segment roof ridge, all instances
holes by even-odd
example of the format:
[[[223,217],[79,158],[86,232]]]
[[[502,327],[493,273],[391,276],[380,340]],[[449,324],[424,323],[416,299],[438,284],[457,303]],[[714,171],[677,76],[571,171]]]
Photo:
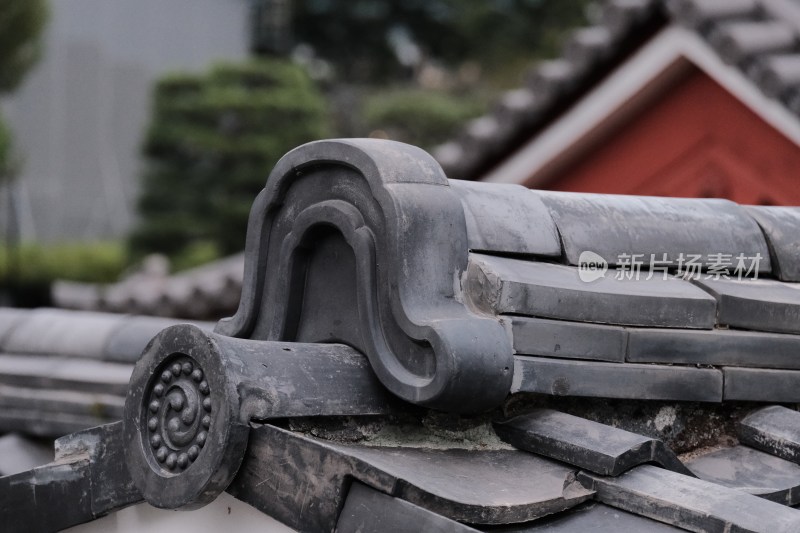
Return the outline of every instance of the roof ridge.
[[[696,32],[723,61],[736,67],[768,97],[776,99],[793,115],[800,115],[800,7],[783,0],[607,0],[601,7],[596,23],[576,28],[566,38],[560,56],[536,63],[526,75],[521,87],[503,92],[487,114],[470,121],[450,140],[434,148],[432,153],[450,178],[474,180],[529,139],[545,129],[584,94],[591,90],[631,54],[658,33],[665,24],[681,25]],[[765,25],[755,35],[742,31],[743,25]]]

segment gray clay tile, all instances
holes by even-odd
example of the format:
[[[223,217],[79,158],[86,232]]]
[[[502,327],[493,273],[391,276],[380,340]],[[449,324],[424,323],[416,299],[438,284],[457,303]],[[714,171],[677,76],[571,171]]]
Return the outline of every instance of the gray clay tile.
[[[453,520],[474,524],[498,524],[524,522],[573,507],[589,499],[593,493],[575,481],[575,470],[568,466],[522,451],[503,449],[437,449],[402,447],[383,447],[343,444],[311,438],[271,426],[263,426],[252,431],[244,462],[228,490],[235,496],[293,527],[302,530],[332,530],[344,496],[344,485],[354,480]],[[314,501],[316,505],[308,506],[307,501]]]
[[[606,398],[626,398],[640,400],[672,400],[718,402],[722,401],[722,372],[718,370],[659,365],[597,362],[522,356],[515,356],[514,382],[511,392],[530,392],[558,396],[599,397]]]
[[[404,500],[385,494],[358,482],[353,482],[348,492],[347,498],[337,521],[336,530],[341,532],[376,533],[390,532],[395,533],[418,533],[423,531],[427,533],[477,533],[475,529],[412,504]]]
[[[561,513],[525,524],[518,524],[492,529],[494,533],[621,533],[645,532],[650,533],[673,533],[686,530],[656,521],[596,502],[591,502]]]
[[[24,322],[15,328],[5,341],[3,348],[6,353],[53,355],[102,359],[106,342],[113,331],[127,318],[123,315],[118,315],[107,313],[81,312],[52,309],[40,309],[31,313]]]
[[[728,279],[710,280],[702,279],[693,282],[704,288],[718,300],[718,323],[736,328],[789,333],[800,333],[800,284],[781,282],[769,279]]]
[[[774,272],[779,279],[786,281],[800,282],[800,207],[752,206],[746,206],[747,211],[758,223],[766,236],[775,263],[773,267]]]
[[[723,368],[724,376],[724,400],[754,401],[786,403],[791,402],[800,402],[800,371],[735,367],[727,367]]]
[[[45,416],[55,417],[59,415],[92,417],[96,419],[95,425],[116,420],[123,419],[124,396],[120,395],[51,388],[34,388],[0,385],[0,420],[4,420],[6,416],[18,416],[22,413],[28,413],[32,423],[36,424]],[[0,421],[0,432],[5,428]],[[35,433],[43,434],[41,427]],[[56,433],[45,433],[53,435],[62,436]]]
[[[800,464],[800,412],[781,406],[774,405],[761,408],[752,412],[742,419],[738,427],[738,439],[743,443],[781,458]]]
[[[132,484],[127,469],[121,466],[124,461],[124,445],[122,439],[121,423],[114,423],[66,436],[56,441],[56,461],[15,475],[0,478],[0,513],[3,518],[3,529],[10,531],[61,531],[71,526],[87,522],[141,501],[141,496]]]
[[[126,319],[110,334],[103,352],[104,360],[127,363],[134,363],[138,360],[147,344],[157,333],[169,326],[181,323],[181,321],[174,319],[143,316],[133,316]],[[208,331],[213,330],[213,322],[191,322]]]
[[[678,267],[680,255],[701,254],[703,264],[714,262],[709,256],[716,254],[729,254],[734,257],[741,253],[746,257],[755,257],[757,253],[763,258],[759,263],[760,272],[770,272],[769,251],[764,237],[755,221],[738,205],[726,200],[692,199],[539,191],[533,191],[550,209],[561,236],[567,261],[572,265],[578,265],[580,254],[586,251],[595,252],[611,265],[617,265],[622,254],[643,254],[644,261],[649,262],[652,253],[658,261],[667,253],[667,263]]]
[[[655,439],[551,409],[540,408],[505,422],[495,424],[495,430],[502,439],[518,448],[549,457],[598,474],[615,476],[635,466],[646,463],[654,463],[678,472],[691,475],[671,450],[659,440]]]
[[[625,358],[627,334],[625,329],[615,326],[556,320],[515,316],[512,320],[512,330],[515,352],[519,354],[539,356],[545,356],[618,362],[623,362]]]
[[[462,201],[466,220],[469,249],[473,250],[560,257],[561,247],[557,230],[549,212],[540,199],[528,193],[528,189],[520,186],[500,185],[451,180],[450,185]]]
[[[500,314],[504,313],[597,323],[659,327],[712,328],[715,318],[715,303],[713,298],[687,281],[671,277],[665,278],[656,275],[650,279],[617,279],[611,274],[590,282],[581,281],[576,267],[472,253],[470,257],[466,289],[471,300],[475,306]]]
[[[24,309],[6,308],[0,307],[0,350],[2,352],[6,337],[8,337],[15,327],[22,323],[32,311]]]
[[[800,369],[800,335],[792,335],[728,329],[699,330],[648,328],[628,328],[628,347],[627,360],[631,362],[650,363],[689,364],[767,368]]]
[[[8,385],[35,388],[65,388],[71,390],[112,394],[125,396],[132,370],[130,365],[83,359],[73,359],[50,356],[20,355],[0,354],[0,383]]]
[[[740,490],[789,506],[800,503],[800,465],[746,446],[735,446],[718,450],[694,458],[686,463],[687,467],[701,479],[731,488]]]
[[[731,531],[750,532],[795,532],[800,530],[800,514],[790,508],[747,493],[649,465],[644,465],[635,468],[615,478],[580,473],[579,478],[590,488],[597,491],[596,499],[608,505],[675,525],[693,531],[726,533]]]

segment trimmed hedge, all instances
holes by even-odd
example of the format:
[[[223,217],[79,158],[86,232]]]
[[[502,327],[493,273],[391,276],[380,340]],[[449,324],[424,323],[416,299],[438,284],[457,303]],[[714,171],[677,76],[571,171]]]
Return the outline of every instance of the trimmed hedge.
[[[364,112],[365,121],[370,130],[383,130],[390,138],[429,149],[447,140],[468,120],[484,113],[486,109],[485,100],[475,95],[460,96],[437,91],[409,88],[379,93],[371,97],[366,104]]]
[[[277,160],[292,148],[309,141],[330,136],[329,121],[324,99],[303,69],[287,61],[259,59],[241,63],[225,63],[217,65],[206,74],[172,74],[156,84],[153,102],[153,115],[143,148],[147,161],[143,182],[143,191],[138,204],[141,221],[128,242],[135,258],[156,251],[174,258],[199,243],[224,255],[243,249],[249,208]]]
[[[64,279],[89,282],[115,282],[126,267],[127,255],[124,244],[116,242],[100,242],[98,243],[74,243],[47,245],[24,243],[12,249],[7,246],[0,247],[0,283],[26,283],[47,284],[56,279]]]

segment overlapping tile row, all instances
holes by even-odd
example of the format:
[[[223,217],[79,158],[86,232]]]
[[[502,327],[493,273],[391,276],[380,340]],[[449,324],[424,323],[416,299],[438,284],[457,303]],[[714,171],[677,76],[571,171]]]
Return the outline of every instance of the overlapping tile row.
[[[476,447],[457,444],[432,448],[399,440],[394,446],[336,442],[268,424],[253,428],[244,461],[227,492],[301,532],[339,531],[343,532],[416,531],[462,532],[477,531],[595,531],[746,531],[751,532],[796,531],[800,524],[800,512],[792,508],[800,498],[800,464],[765,450],[782,439],[789,446],[800,446],[800,413],[775,406],[751,413],[742,423],[742,438],[746,441],[747,431],[760,433],[758,450],[742,444],[697,454],[683,463],[661,441],[556,411],[541,408],[494,425],[509,446]],[[20,490],[0,504],[7,525],[51,530],[81,523],[143,500],[131,478],[123,472],[107,475],[124,442],[120,423],[82,432],[57,441],[56,462],[0,479],[0,490],[36,479],[38,501],[60,508],[65,500],[71,503],[60,513],[35,513],[37,500]],[[779,427],[783,437],[773,434]]]
[[[734,66],[768,97],[776,99],[794,113],[800,112],[800,55],[797,48],[800,26],[796,8],[789,2],[765,0],[607,0],[599,3],[600,8],[590,26],[573,31],[566,40],[560,57],[539,63],[528,74],[524,85],[503,95],[489,113],[468,123],[457,137],[435,149],[434,154],[451,178],[476,179],[490,167],[548,126],[558,115],[591,89],[643,42],[671,23],[692,29],[726,62]]]
[[[405,401],[449,411],[482,411],[498,405],[511,393],[526,392],[563,396],[707,401],[800,401],[800,370],[792,352],[800,330],[800,284],[792,280],[800,262],[794,234],[800,229],[800,208],[746,208],[725,200],[662,198],[532,191],[519,187],[448,180],[428,154],[404,144],[368,140],[314,142],[292,151],[279,163],[254,204],[245,259],[244,291],[237,314],[215,326],[218,333],[250,340],[346,344],[365,354],[382,384]],[[113,319],[97,316],[91,324],[68,326],[36,336],[41,313],[7,335],[4,352],[41,353],[35,345],[15,347],[16,339],[58,340],[61,355],[80,349],[86,358],[107,349],[109,357],[124,340]],[[165,322],[130,319],[123,330],[140,351],[142,338],[152,336]],[[91,347],[85,339],[79,328],[92,327]]]
[[[532,392],[551,395],[707,401],[738,400],[800,402],[800,286],[793,277],[800,260],[796,237],[800,232],[800,208],[744,208],[729,201],[634,197],[518,190],[512,186],[472,184],[471,191],[490,190],[483,203],[494,202],[493,212],[502,212],[504,205],[525,205],[541,213],[514,218],[528,227],[527,239],[495,237],[490,244],[483,234],[479,243],[471,243],[468,267],[461,282],[467,302],[477,311],[503,318],[510,332],[516,357],[512,392]],[[586,254],[597,263],[594,270],[585,270]],[[497,230],[496,234],[508,237],[509,232]],[[454,180],[456,190],[463,186]]]
[[[244,259],[241,253],[198,267],[168,276],[166,267],[147,268],[119,282],[111,284],[102,284],[59,280],[54,283],[51,292],[53,305],[67,309],[121,313],[199,320],[215,320],[234,312],[241,294],[243,265]]]
[[[161,330],[179,321],[152,317],[47,309],[27,310],[0,308],[0,432],[18,431],[39,436],[58,436],[123,418],[124,402],[133,365],[150,339]],[[210,330],[210,324],[200,323]]]
[[[553,194],[512,187],[450,182],[427,153],[399,143],[349,139],[311,143],[289,153],[277,165],[250,213],[241,305],[233,317],[220,321],[212,332],[192,324],[171,325],[151,336],[165,321],[41,310],[0,322],[0,385],[29,393],[6,396],[8,402],[45,401],[44,386],[78,390],[82,395],[120,394],[130,372],[122,424],[108,424],[62,440],[56,463],[0,479],[2,517],[16,528],[54,529],[88,520],[142,500],[158,507],[192,509],[212,502],[223,490],[300,531],[427,529],[445,531],[576,531],[592,520],[608,529],[718,531],[798,531],[800,514],[789,507],[798,500],[799,413],[774,405],[742,419],[737,447],[701,453],[684,462],[654,435],[641,435],[555,410],[529,407],[510,421],[502,415],[513,401],[542,402],[542,395],[597,398],[710,402],[714,411],[723,400],[796,402],[797,283],[789,279],[799,260],[790,237],[792,218],[781,216],[778,230],[738,205],[722,201]],[[477,443],[460,428],[414,441],[406,436],[424,428],[419,412],[454,417],[482,414],[489,438]],[[740,281],[709,279],[720,255],[763,259]],[[638,276],[616,276],[624,256],[659,256],[661,270],[643,268]],[[63,497],[70,509],[60,517],[36,513],[39,493],[47,503]],[[685,254],[697,255],[696,280],[676,275]],[[384,439],[370,440],[362,428],[382,423]],[[352,426],[350,433],[327,432],[336,423]],[[32,499],[28,486],[44,486]]]
[[[229,491],[301,531],[331,530],[335,522],[341,531],[413,530],[414,525],[424,524],[435,531],[473,531],[488,527],[492,531],[612,531],[795,531],[800,525],[800,514],[794,508],[800,495],[800,465],[776,455],[740,444],[695,454],[683,463],[660,441],[553,410],[537,409],[518,417],[494,424],[500,436],[519,450],[431,449],[337,444],[266,426],[259,429],[242,469]],[[796,447],[800,442],[800,413],[773,405],[744,418],[740,435],[744,441],[748,431],[759,431],[762,450],[781,441]],[[323,490],[333,495],[342,511],[337,517],[334,504],[302,514],[308,494]],[[348,475],[356,479],[349,489],[340,480]],[[266,473],[277,457],[281,471]],[[263,490],[251,490],[256,482],[262,483]],[[773,434],[780,426],[784,437]]]

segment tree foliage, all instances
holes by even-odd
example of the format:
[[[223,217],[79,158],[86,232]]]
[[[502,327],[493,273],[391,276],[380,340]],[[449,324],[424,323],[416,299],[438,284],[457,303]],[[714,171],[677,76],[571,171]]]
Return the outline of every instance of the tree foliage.
[[[583,22],[587,0],[295,0],[294,30],[297,41],[310,44],[317,54],[334,65],[341,79],[360,82],[380,82],[400,76],[405,67],[398,59],[398,40],[405,40],[417,47],[423,57],[454,67],[466,61],[476,62],[489,77],[498,77],[501,83],[508,83],[508,68],[518,73],[520,63],[552,54],[566,30]]]
[[[30,67],[38,60],[41,52],[41,34],[47,19],[47,7],[46,0],[1,0],[0,5],[0,93],[8,93],[17,87]]]
[[[263,186],[272,167],[283,154],[300,144],[329,135],[326,110],[322,97],[303,70],[287,62],[276,60],[261,60],[240,64],[219,64],[206,75],[178,74],[165,77],[156,85],[152,121],[144,147],[147,164],[139,206],[141,222],[130,240],[135,255],[157,251],[174,256],[199,243],[212,243],[220,253],[227,254],[243,249],[249,209],[253,200]]]
[[[414,144],[425,149],[430,149],[447,140],[461,126],[468,120],[482,113],[486,104],[481,98],[468,95],[457,95],[415,88],[378,91],[367,99],[364,109],[364,120],[369,130],[378,135],[378,129],[389,138],[403,142]]]
[[[0,95],[8,93],[17,88],[24,76],[39,57],[41,52],[41,34],[46,22],[48,13],[46,0],[0,0]],[[0,183],[11,178],[14,170],[12,160],[11,135],[0,114]]]

